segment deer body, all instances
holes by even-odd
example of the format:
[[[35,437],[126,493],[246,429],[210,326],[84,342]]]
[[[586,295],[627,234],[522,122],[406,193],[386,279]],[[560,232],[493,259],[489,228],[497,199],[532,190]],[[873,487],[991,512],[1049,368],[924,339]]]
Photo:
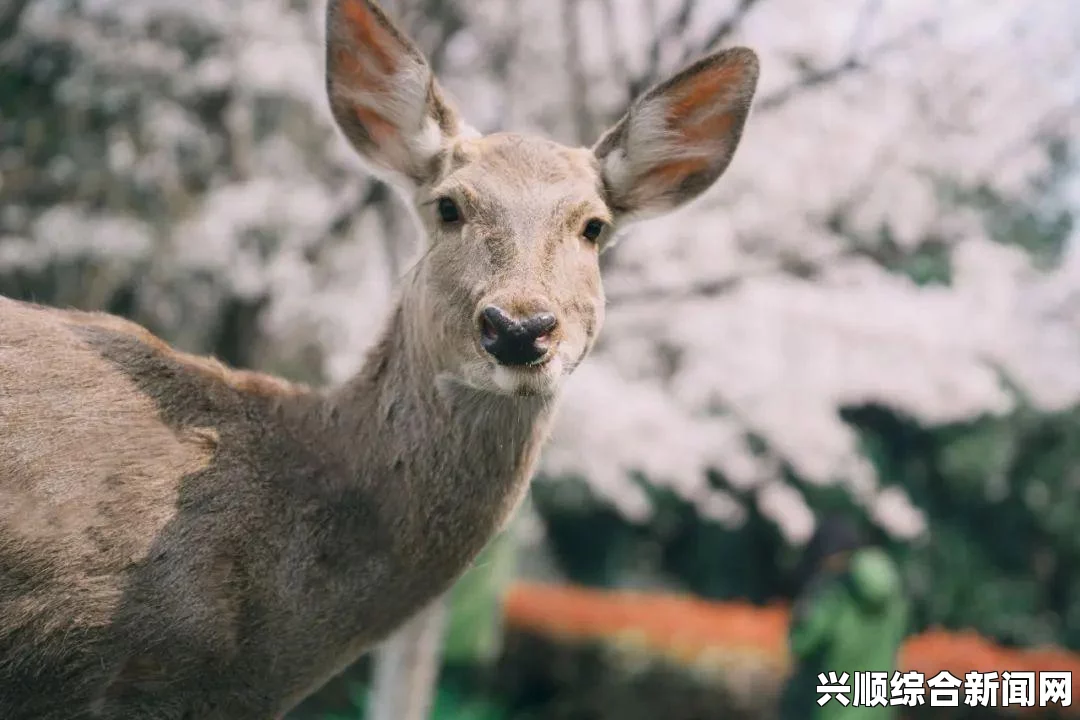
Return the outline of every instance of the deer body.
[[[330,105],[339,126],[371,168],[403,190],[425,232],[428,244],[359,374],[338,388],[314,390],[177,351],[133,323],[104,314],[54,309],[0,298],[0,717],[9,720],[109,719],[260,720],[278,717],[447,589],[506,522],[524,494],[550,427],[562,380],[586,357],[603,320],[603,301],[597,257],[617,222],[670,210],[696,197],[725,170],[741,133],[758,73],[754,55],[745,49],[714,54],[649,92],[590,150],[511,133],[480,137],[457,118],[416,50],[370,0],[331,0],[328,10],[327,76]]]
[[[457,387],[442,391],[406,360],[408,352],[392,340],[378,344],[364,373],[336,392],[324,394],[251,383],[253,376],[213,377],[163,346],[150,345],[137,335],[95,325],[90,317],[2,300],[0,304],[0,381],[9,394],[0,407],[0,465],[7,473],[0,494],[0,609],[0,718],[109,717],[109,707],[140,708],[176,703],[175,713],[149,717],[268,717],[313,690],[448,586],[502,524],[526,487],[551,411],[546,398],[513,399]],[[97,354],[102,362],[80,381],[73,372],[65,391],[39,392],[42,369],[64,371],[77,353]],[[123,412],[95,412],[103,397]],[[53,457],[71,457],[71,466],[59,474]]]

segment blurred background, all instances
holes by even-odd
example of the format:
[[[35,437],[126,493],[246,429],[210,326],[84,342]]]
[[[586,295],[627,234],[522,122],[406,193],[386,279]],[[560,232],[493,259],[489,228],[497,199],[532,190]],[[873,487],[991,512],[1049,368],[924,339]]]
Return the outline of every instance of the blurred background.
[[[803,549],[826,512],[853,517],[897,565],[910,610],[899,670],[1080,670],[1080,4],[1072,0],[830,0],[387,0],[470,121],[478,128],[541,132],[568,144],[591,144],[639,92],[713,46],[748,45],[762,57],[762,75],[753,112],[730,170],[701,201],[677,215],[633,227],[603,259],[609,316],[596,351],[571,379],[560,420],[525,508],[451,593],[445,626],[432,650],[442,664],[431,715],[439,720],[681,720],[772,717],[792,662],[786,641]],[[324,96],[321,0],[0,0],[0,294],[49,304],[108,310],[134,319],[184,349],[311,383],[338,382],[358,368],[418,244],[399,199],[367,175],[333,127]],[[371,719],[372,661],[364,659],[289,716],[294,720]],[[911,717],[994,717],[1002,708],[922,709]]]

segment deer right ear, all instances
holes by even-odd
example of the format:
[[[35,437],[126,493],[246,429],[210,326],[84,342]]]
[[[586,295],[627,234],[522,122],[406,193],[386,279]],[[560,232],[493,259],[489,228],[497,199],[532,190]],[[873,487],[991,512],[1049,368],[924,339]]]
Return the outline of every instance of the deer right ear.
[[[709,55],[636,99],[622,119],[597,142],[593,150],[599,162],[607,203],[621,219],[640,219],[672,210],[694,199],[711,186],[728,167],[741,137],[756,87],[759,71],[757,56],[748,48],[734,48]]]
[[[466,129],[455,111],[445,99],[424,56],[394,25],[382,10],[370,0],[329,0],[327,10],[326,43],[327,92],[331,109],[338,126],[374,172],[387,180],[402,185],[418,185],[430,180],[434,170],[432,161],[449,143],[452,138]]]

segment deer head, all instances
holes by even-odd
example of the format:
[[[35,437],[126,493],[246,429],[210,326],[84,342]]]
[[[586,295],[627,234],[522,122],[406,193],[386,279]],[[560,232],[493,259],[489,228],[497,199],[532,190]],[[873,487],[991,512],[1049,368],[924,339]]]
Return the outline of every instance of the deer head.
[[[375,4],[366,0],[330,0],[327,31],[327,83],[330,106],[338,126],[372,171],[395,186],[409,202],[425,233],[424,255],[409,281],[413,312],[417,313],[416,340],[424,345],[441,376],[487,392],[516,395],[551,395],[587,354],[602,324],[604,299],[597,259],[619,228],[630,222],[674,210],[698,197],[726,170],[738,145],[756,86],[759,64],[751,49],[737,48],[711,54],[639,97],[624,116],[590,148],[569,147],[534,136],[506,133],[482,136],[465,123],[446,98],[424,57]]]

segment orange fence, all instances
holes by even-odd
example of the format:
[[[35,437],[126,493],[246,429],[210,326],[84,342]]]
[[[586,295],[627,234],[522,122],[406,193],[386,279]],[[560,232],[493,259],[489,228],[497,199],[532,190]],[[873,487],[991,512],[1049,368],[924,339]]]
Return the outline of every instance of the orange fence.
[[[784,675],[790,665],[786,647],[789,611],[786,606],[761,607],[739,602],[712,602],[685,596],[627,592],[608,592],[569,586],[516,583],[511,589],[506,604],[507,622],[514,627],[547,635],[583,640],[609,640],[631,639],[652,653],[691,666],[721,657],[723,664],[749,665]],[[944,669],[960,679],[969,671],[1072,671],[1074,698],[1080,682],[1080,655],[1055,649],[1015,650],[1001,647],[973,632],[950,632],[934,630],[908,638],[901,651],[897,667],[904,671],[915,670],[931,677]]]

